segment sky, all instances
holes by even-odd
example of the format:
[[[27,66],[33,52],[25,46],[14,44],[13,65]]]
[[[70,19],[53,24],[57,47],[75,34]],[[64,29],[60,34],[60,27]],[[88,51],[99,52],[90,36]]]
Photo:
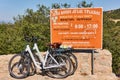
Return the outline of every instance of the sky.
[[[72,8],[76,8],[76,5],[80,2],[84,0],[0,0],[0,22],[14,22],[13,19],[13,17],[16,17],[17,15],[21,15],[25,14],[26,9],[27,9],[29,8],[34,10],[34,11],[38,9],[37,6],[38,4],[42,4],[46,6],[51,7],[52,3],[66,3],[70,4]],[[103,7],[103,9],[104,11],[116,9],[120,8],[120,0],[86,0],[87,4],[88,3],[92,2],[93,3],[93,7]]]

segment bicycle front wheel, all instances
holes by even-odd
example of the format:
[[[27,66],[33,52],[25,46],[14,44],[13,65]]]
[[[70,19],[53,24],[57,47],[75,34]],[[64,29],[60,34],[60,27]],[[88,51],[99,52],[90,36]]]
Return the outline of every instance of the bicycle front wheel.
[[[55,60],[59,63],[59,65],[63,63],[64,63],[66,64],[58,67],[50,68],[49,69],[47,73],[48,76],[54,78],[59,78],[59,79],[67,77],[70,73],[71,69],[71,61],[69,57],[65,55],[61,54],[63,55],[59,54],[60,55],[57,54],[53,56]],[[46,66],[55,65],[56,65],[55,61],[50,57],[49,57],[47,62],[46,65]]]
[[[22,56],[21,58],[21,54],[17,54],[15,55],[10,59],[8,67],[9,72],[11,76],[15,78],[20,79],[27,77],[29,73],[30,68],[29,64],[29,60],[25,60]]]

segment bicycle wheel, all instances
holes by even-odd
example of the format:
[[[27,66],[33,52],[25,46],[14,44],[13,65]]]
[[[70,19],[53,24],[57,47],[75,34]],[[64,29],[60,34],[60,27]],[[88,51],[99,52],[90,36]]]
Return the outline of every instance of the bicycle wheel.
[[[20,79],[27,77],[29,73],[30,69],[29,62],[30,64],[29,60],[25,59],[26,58],[21,57],[21,54],[17,54],[15,55],[10,59],[8,67],[9,72],[11,76],[15,78]]]
[[[65,53],[70,59],[72,63],[71,72],[70,70],[70,75],[73,75],[76,70],[78,66],[78,62],[76,56],[70,52],[66,52],[68,53]]]
[[[57,67],[51,68],[50,67],[48,71],[47,74],[48,76],[54,78],[60,78],[58,79],[64,78],[68,76],[71,70],[71,61],[69,57],[68,56],[59,54],[60,55],[57,54],[53,56],[54,58],[59,64],[64,63],[65,63],[65,65]],[[55,61],[50,57],[49,57],[47,63],[46,64],[47,68],[49,65],[49,67],[52,65],[56,65]]]

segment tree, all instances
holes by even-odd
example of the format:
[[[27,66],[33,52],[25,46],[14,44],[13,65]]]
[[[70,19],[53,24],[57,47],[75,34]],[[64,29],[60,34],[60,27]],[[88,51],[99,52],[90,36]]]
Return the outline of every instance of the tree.
[[[61,3],[62,8],[70,8],[71,5],[66,3],[62,4]]]
[[[57,3],[53,3],[52,5],[52,9],[56,9],[63,8],[70,8],[71,5],[66,3],[61,4]]]
[[[55,3],[52,4],[52,9],[56,9],[61,8],[60,5],[61,4]]]
[[[21,28],[21,33],[23,36],[26,35],[30,37],[33,36],[37,36],[37,37],[46,39],[46,42],[45,40],[38,42],[39,46],[39,47],[41,50],[45,50],[46,49],[45,44],[50,41],[50,26],[49,15],[49,11],[50,11],[49,7],[47,7],[43,5],[37,5],[38,9],[37,11],[33,11],[33,9],[28,9],[26,10],[26,14],[24,15],[19,15],[18,17],[14,18],[15,22],[15,25],[19,28]]]
[[[120,70],[119,72],[120,68],[120,55],[119,57],[120,53],[120,44],[119,46],[120,42],[120,29],[118,25],[117,27],[117,24],[113,21],[109,20],[113,17],[114,14],[114,18],[115,17],[119,19],[119,17],[116,12],[116,10],[114,11],[112,11],[108,12],[110,11],[104,12],[103,19],[103,29],[104,27],[103,32],[104,32],[103,35],[103,45],[104,49],[106,49],[110,50],[110,51],[112,54],[112,68],[114,73],[116,74],[120,74]]]
[[[77,7],[80,8],[85,7],[83,8],[92,7],[93,6],[92,2],[88,4],[87,3],[85,0],[83,1],[78,3]]]

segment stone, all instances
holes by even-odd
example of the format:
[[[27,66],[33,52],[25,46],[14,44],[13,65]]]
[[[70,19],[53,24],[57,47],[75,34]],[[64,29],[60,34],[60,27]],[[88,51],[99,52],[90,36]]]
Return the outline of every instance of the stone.
[[[97,49],[99,50],[95,50],[94,57],[94,75],[91,74],[91,55],[92,54],[83,52],[79,53],[74,53],[76,56],[78,60],[78,69],[75,71],[77,72],[82,76],[85,78],[79,80],[116,80],[118,79],[114,73],[112,73],[112,55],[109,51],[104,49],[103,50]]]
[[[95,50],[94,57],[94,75],[91,74],[91,53],[87,52],[88,53],[84,52],[80,52],[74,53],[77,58],[78,62],[78,67],[75,73],[73,74],[75,75],[71,75],[66,78],[62,79],[57,79],[51,78],[47,76],[43,76],[39,74],[35,74],[37,75],[26,77],[28,78],[21,79],[19,80],[120,80],[120,79],[118,79],[114,73],[112,73],[112,57],[111,53],[107,50],[103,49],[104,50],[97,49],[99,50]],[[13,55],[14,54],[9,54],[11,55],[0,55],[0,80],[15,80],[17,79],[13,78],[9,75],[8,68],[8,63],[10,59]]]

